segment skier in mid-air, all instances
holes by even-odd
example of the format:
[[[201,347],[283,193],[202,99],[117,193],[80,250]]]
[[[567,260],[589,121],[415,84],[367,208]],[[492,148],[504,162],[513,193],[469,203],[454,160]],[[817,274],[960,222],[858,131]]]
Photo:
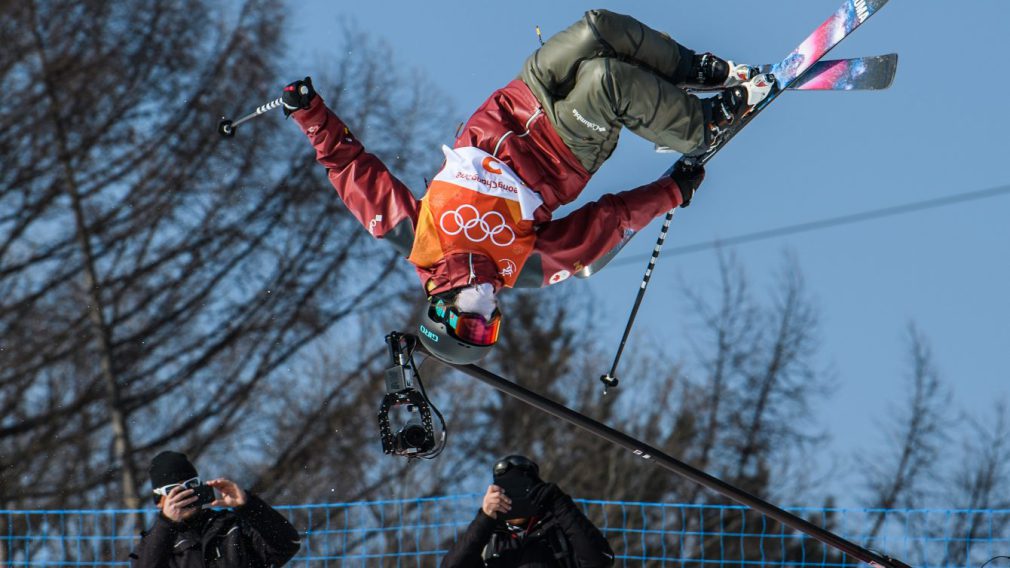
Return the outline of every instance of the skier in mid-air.
[[[282,96],[286,114],[293,117],[311,141],[330,181],[350,211],[374,237],[388,241],[414,265],[428,298],[418,326],[419,338],[430,352],[448,362],[462,364],[478,361],[497,341],[501,315],[495,295],[505,288],[556,284],[595,262],[618,244],[627,230],[637,231],[670,209],[687,206],[704,177],[703,167],[677,166],[659,179],[635,189],[604,196],[557,220],[551,212],[575,199],[614,149],[622,126],[659,146],[687,154],[701,154],[718,143],[722,133],[770,91],[767,76],[749,77],[750,69],[707,53],[698,54],[628,16],[592,9],[582,19],[553,37],[527,59],[518,78],[492,94],[462,128],[453,148],[443,147],[445,162],[420,201],[373,155],[369,153],[315,92],[309,78],[287,85]],[[700,100],[684,88],[718,89],[716,96]]]

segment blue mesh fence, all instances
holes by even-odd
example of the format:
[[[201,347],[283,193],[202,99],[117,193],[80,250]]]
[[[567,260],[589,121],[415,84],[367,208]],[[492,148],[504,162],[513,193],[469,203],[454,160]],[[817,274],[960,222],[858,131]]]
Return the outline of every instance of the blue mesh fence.
[[[577,500],[580,507],[604,532],[618,556],[619,566],[788,566],[833,567],[854,566],[860,563],[749,509],[743,507]],[[461,534],[477,512],[481,495],[460,495],[433,498],[276,507],[289,517],[303,535],[302,549],[289,566],[319,568],[350,566],[436,566],[450,544]],[[918,567],[977,567],[988,558],[1010,553],[1010,510],[886,510],[798,508],[791,511],[858,544],[896,556]],[[0,566],[125,566],[141,527],[151,522],[155,511],[99,510],[0,510]]]

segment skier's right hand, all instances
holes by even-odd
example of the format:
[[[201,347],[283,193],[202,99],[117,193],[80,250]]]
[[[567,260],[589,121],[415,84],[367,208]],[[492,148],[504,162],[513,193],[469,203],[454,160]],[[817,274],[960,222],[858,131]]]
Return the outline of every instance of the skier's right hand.
[[[308,108],[311,101],[316,95],[310,77],[306,77],[302,80],[296,81],[289,84],[284,88],[282,99],[284,113],[286,117],[290,116],[295,111]]]
[[[689,206],[695,192],[701,184],[705,176],[704,165],[689,166],[679,160],[669,173],[670,177],[677,183],[682,197],[682,201],[679,207],[685,207]]]

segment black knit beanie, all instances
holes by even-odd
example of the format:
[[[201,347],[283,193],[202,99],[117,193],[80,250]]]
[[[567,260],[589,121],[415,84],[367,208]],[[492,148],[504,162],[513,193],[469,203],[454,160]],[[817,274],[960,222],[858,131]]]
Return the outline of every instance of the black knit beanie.
[[[152,489],[175,483],[185,481],[198,476],[197,470],[184,454],[172,451],[162,451],[152,460],[149,471]]]

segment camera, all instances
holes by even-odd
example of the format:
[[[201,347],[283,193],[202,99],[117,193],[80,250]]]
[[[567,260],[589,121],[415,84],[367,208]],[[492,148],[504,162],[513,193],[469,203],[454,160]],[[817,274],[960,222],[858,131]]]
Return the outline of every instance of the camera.
[[[382,445],[384,453],[411,457],[425,454],[435,448],[436,444],[429,406],[420,391],[408,389],[387,393],[383,399],[378,415]],[[401,420],[396,422],[404,424],[393,433],[390,417],[390,411],[396,409],[393,416],[400,415]],[[405,421],[401,418],[405,412],[409,415]]]
[[[413,417],[396,433],[395,440],[395,444],[397,452],[405,452],[410,450],[427,451],[434,447],[434,439],[429,439],[427,432],[419,417]],[[407,410],[410,411],[409,405]]]
[[[198,500],[189,507],[203,507],[212,503],[215,499],[215,493],[213,488],[207,485],[201,483],[196,480],[192,480],[184,484],[185,489],[192,489]]]

